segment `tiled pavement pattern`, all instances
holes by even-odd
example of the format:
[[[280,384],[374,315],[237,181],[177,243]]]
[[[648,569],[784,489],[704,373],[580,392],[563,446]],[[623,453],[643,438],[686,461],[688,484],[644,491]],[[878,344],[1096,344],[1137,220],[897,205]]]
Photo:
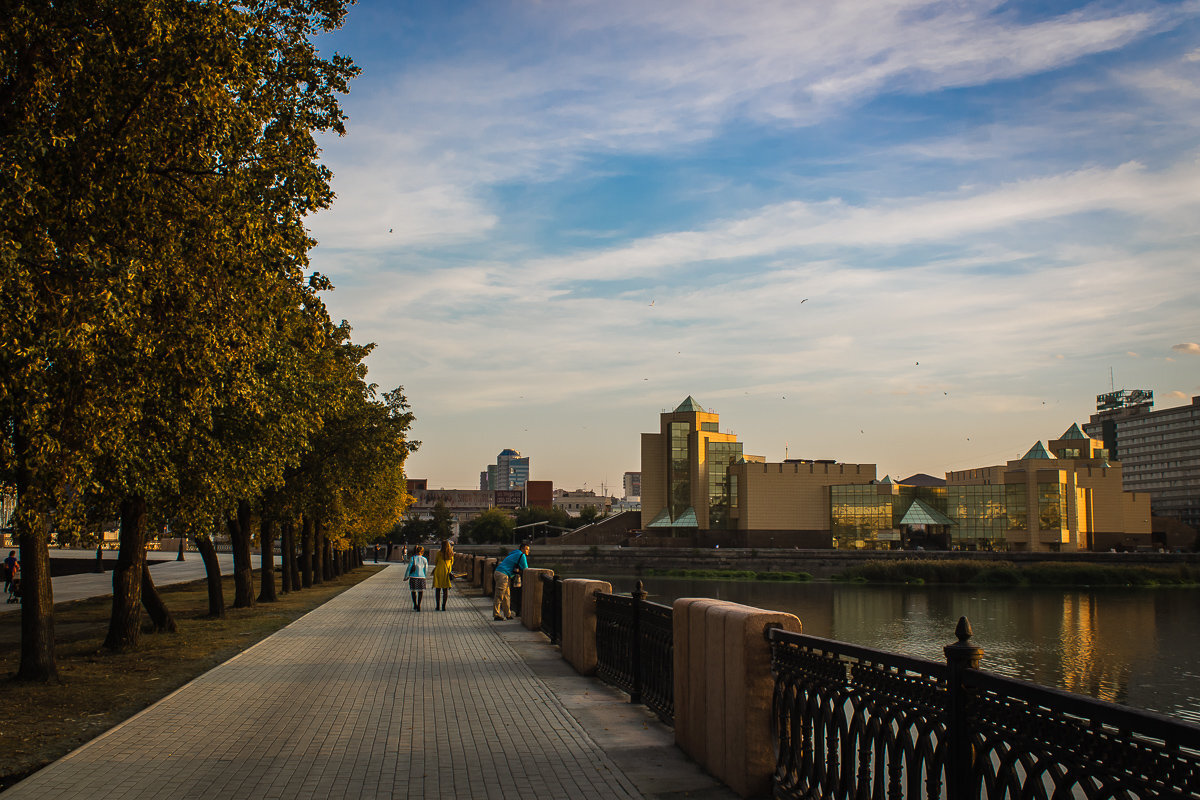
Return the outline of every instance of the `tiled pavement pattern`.
[[[447,612],[433,611],[433,593],[427,591],[422,613],[413,612],[401,569],[393,565],[7,791],[3,799],[192,798],[532,798],[731,797],[665,742],[660,731],[650,743],[651,725],[628,720],[628,703],[620,711],[624,719],[604,713],[604,696],[612,709],[612,691],[592,680],[564,675],[557,656],[540,666],[517,653],[532,635],[514,622],[492,623],[485,598],[469,598],[452,591]],[[640,773],[640,788],[568,710],[571,705],[634,775]],[[558,651],[542,641],[535,650],[541,660]],[[643,748],[639,754],[613,745],[624,741]],[[622,725],[629,726],[631,739],[620,735]]]

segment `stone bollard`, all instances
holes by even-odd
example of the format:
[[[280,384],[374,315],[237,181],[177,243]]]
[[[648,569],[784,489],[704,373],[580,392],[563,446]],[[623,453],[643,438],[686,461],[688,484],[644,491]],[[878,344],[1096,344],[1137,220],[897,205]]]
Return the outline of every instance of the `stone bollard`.
[[[473,587],[481,587],[483,582],[483,559],[478,556],[473,556],[471,566],[471,582]]]
[[[675,730],[677,744],[703,767],[743,797],[769,793],[775,765],[771,735],[771,710],[774,682],[770,667],[770,649],[764,635],[769,626],[799,632],[802,624],[794,615],[708,599],[683,598],[675,601],[673,612],[675,643]]]
[[[485,595],[490,596],[494,596],[494,572],[497,564],[499,563],[499,559],[493,558],[484,559],[482,574],[482,587]]]
[[[542,604],[543,590],[541,576],[553,577],[554,570],[536,568],[526,568],[522,574],[522,605],[520,613],[523,625],[530,630],[540,630],[542,617]]]
[[[599,592],[611,593],[611,584],[603,581],[580,579],[568,579],[563,582],[562,631],[561,653],[580,675],[591,675],[595,673],[597,665],[596,636],[596,603],[594,595]]]

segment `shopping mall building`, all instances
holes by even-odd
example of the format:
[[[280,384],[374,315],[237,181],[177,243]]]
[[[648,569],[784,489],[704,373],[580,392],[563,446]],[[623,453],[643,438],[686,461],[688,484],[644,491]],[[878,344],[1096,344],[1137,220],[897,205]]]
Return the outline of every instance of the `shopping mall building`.
[[[876,479],[876,465],[803,460],[768,463],[761,457],[744,454],[735,435],[719,431],[719,416],[689,397],[674,410],[660,415],[659,431],[641,436],[642,506],[640,544],[711,546],[876,549],[920,548],[1049,552],[1140,548],[1151,545],[1150,496],[1122,490],[1121,464],[1110,461],[1101,441],[1089,437],[1074,423],[1057,439],[1035,444],[1022,458],[999,465],[947,473],[945,478],[919,483]]]

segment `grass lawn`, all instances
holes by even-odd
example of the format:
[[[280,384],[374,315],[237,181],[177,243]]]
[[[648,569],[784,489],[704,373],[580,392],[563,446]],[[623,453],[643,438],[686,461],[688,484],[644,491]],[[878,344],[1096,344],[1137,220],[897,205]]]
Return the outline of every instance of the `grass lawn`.
[[[0,614],[0,700],[0,790],[57,759],[162,698],[190,680],[277,631],[343,591],[378,572],[383,566],[367,565],[327,583],[284,595],[276,602],[247,609],[228,609],[225,620],[208,620],[206,581],[158,587],[179,628],[176,634],[144,633],[138,650],[117,655],[102,649],[111,610],[111,596],[60,604],[55,606],[56,657],[61,682],[49,685],[18,683],[11,678],[19,666],[20,612]],[[223,578],[226,602],[233,602],[233,578]]]

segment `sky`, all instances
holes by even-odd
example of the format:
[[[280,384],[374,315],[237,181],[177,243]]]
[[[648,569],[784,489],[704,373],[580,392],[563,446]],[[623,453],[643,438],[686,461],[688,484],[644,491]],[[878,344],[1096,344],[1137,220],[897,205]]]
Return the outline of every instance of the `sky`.
[[[790,2],[360,0],[340,30],[317,39],[322,52],[349,55],[363,70],[343,100],[349,133],[319,141],[338,199],[310,220],[313,265],[337,287],[325,297],[333,317],[350,321],[357,342],[376,342],[368,378],[387,390],[402,385],[416,418],[411,434],[422,442],[405,472],[440,488],[477,488],[479,473],[506,447],[531,457],[532,478],[619,495],[623,472],[640,470],[640,432],[657,432],[659,415],[692,395],[755,455],[876,464],[880,479],[1002,464],[1094,414],[1096,395],[1114,388],[1151,388],[1158,409],[1192,402],[1200,380],[1200,1],[794,0]]]

